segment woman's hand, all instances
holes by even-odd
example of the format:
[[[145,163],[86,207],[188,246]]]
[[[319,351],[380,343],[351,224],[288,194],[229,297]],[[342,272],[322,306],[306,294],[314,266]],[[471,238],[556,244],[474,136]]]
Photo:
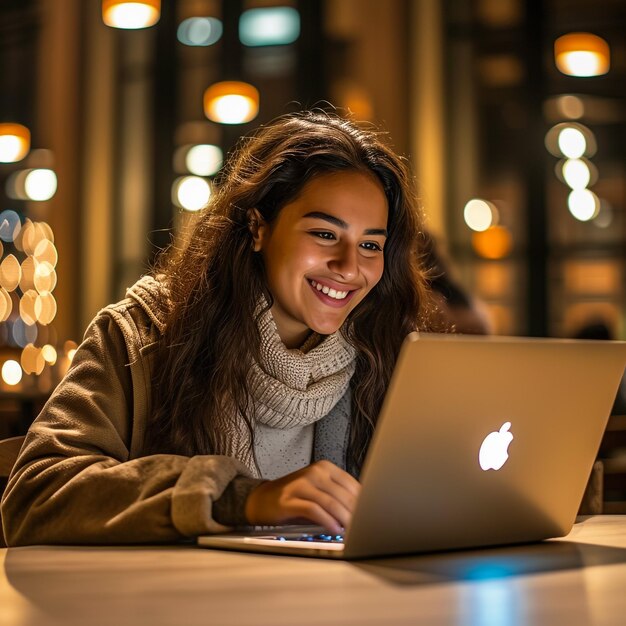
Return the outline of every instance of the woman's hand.
[[[298,522],[306,522],[322,526],[332,533],[339,534],[349,526],[361,485],[352,476],[329,461],[323,460],[278,479],[262,483],[249,494],[245,507],[245,513],[249,523],[253,525],[273,525]]]

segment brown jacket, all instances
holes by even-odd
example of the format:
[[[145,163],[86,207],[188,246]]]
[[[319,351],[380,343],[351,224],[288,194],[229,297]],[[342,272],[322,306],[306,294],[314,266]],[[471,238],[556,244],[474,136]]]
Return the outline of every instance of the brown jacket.
[[[188,457],[170,454],[143,456],[144,433],[150,411],[152,359],[157,340],[163,330],[163,297],[154,278],[145,277],[128,291],[126,299],[99,312],[89,327],[66,376],[31,427],[10,479],[1,504],[5,538],[8,545],[47,543],[97,543],[164,542],[224,529],[213,517],[212,505],[236,476],[249,476],[247,468],[234,458],[212,455]]]

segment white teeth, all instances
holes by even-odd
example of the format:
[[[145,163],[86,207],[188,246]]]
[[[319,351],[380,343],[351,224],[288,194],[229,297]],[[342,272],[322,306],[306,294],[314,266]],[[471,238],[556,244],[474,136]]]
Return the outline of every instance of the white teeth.
[[[309,281],[313,287],[327,295],[337,300],[341,300],[347,297],[349,291],[338,291],[327,286],[320,284],[313,280]]]

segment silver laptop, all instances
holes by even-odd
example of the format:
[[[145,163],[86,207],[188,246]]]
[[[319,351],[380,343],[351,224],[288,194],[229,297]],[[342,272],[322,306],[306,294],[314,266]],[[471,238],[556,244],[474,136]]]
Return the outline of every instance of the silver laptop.
[[[247,528],[242,532],[198,537],[200,547],[348,559],[530,542],[566,535],[573,525],[626,363],[626,342],[587,341],[419,334],[414,333],[406,337],[361,475],[362,487],[351,525],[343,537],[330,535],[319,527],[293,527]]]

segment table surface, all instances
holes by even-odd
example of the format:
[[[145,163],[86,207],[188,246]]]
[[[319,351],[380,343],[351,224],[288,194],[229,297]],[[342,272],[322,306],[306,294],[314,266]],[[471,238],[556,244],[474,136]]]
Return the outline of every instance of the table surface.
[[[566,538],[531,545],[353,562],[223,552],[197,548],[193,545],[132,547],[62,547],[40,546],[0,550],[0,622],[1,626],[94,625],[200,625],[344,625],[439,624],[501,626],[611,624],[626,624],[626,516],[596,516],[582,519]]]

